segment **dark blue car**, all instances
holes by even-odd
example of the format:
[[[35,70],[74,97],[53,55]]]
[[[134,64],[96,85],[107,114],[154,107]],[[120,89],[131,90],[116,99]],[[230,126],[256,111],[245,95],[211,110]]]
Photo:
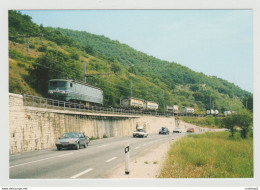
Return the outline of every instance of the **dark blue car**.
[[[163,127],[159,130],[159,134],[164,134],[167,135],[165,134],[169,135],[170,132],[169,132],[168,128],[164,127]]]

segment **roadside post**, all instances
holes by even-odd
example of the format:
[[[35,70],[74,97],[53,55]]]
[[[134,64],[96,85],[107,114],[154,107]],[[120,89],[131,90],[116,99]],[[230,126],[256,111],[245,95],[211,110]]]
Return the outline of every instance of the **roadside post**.
[[[130,174],[129,167],[129,153],[130,155],[129,151],[130,149],[129,148],[129,144],[128,142],[125,146],[125,174],[129,175]]]

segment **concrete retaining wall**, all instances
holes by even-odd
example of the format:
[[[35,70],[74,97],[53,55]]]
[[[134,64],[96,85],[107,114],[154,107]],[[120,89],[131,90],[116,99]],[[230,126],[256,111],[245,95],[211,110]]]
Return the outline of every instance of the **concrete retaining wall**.
[[[83,132],[90,137],[97,137],[102,138],[104,134],[109,137],[130,136],[135,129],[137,122],[142,123],[146,123],[148,134],[157,133],[162,126],[168,127],[171,132],[175,126],[175,119],[167,117],[137,116],[112,115],[104,114],[68,111],[49,109],[24,106],[22,95],[13,94],[9,93],[9,148],[10,154],[27,151],[39,150],[54,147],[56,141],[62,134],[66,132],[79,131]]]

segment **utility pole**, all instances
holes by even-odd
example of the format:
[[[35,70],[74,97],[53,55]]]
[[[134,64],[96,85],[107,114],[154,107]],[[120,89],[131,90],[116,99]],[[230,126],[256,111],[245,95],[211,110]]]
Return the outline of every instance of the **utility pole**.
[[[214,109],[214,102],[212,102],[212,107],[214,115],[216,115]],[[210,112],[211,114],[211,109]]]
[[[211,112],[211,94],[210,96],[210,114]]]
[[[230,103],[231,115],[232,113],[232,99],[230,97]]]
[[[165,114],[165,104],[164,93],[164,89],[163,91],[163,111]]]
[[[84,71],[83,76],[83,81],[86,82],[86,62],[83,62],[83,73]]]
[[[132,99],[132,78],[130,81],[130,96]]]
[[[27,57],[29,54],[29,37],[25,37],[25,42]]]
[[[13,36],[9,37],[9,39],[24,38],[25,40],[25,44],[26,48],[27,56],[29,55],[29,43],[30,37],[41,37],[42,40],[43,34],[38,34],[40,35],[32,35],[18,36]]]

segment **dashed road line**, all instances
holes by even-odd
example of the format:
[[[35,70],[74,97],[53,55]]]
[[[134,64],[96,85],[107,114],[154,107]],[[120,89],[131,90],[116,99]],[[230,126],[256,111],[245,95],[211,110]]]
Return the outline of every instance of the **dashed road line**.
[[[136,147],[133,149],[137,149],[141,147]]]
[[[108,160],[106,160],[107,163],[112,161],[118,158],[116,157],[114,157]]]
[[[105,147],[109,145],[103,145],[102,146],[98,146],[95,148]]]
[[[74,153],[67,153],[69,154],[65,154],[57,156],[47,158],[38,160],[25,163],[19,164],[12,166],[11,166],[8,168],[12,168],[25,165],[38,162],[51,159],[60,157],[67,156],[72,154]]]
[[[13,156],[17,156],[22,154],[17,154],[13,155],[9,155],[13,157]]]
[[[90,168],[86,170],[71,177],[69,178],[73,179],[77,178],[93,170],[93,168]]]

